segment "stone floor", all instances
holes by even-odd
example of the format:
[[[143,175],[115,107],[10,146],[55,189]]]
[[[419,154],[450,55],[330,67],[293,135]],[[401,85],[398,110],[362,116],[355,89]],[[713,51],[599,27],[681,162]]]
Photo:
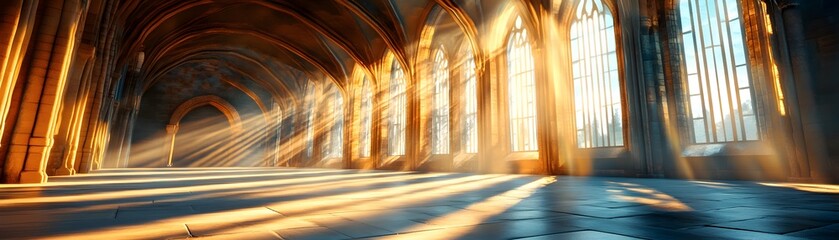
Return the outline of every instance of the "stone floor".
[[[93,174],[51,178],[46,185],[0,185],[0,239],[178,239],[195,237],[213,239],[601,239],[835,239],[839,234],[839,186],[748,182],[692,181],[659,179],[556,177],[520,175],[475,175],[471,174],[269,168],[216,168],[212,169],[144,169],[99,171]]]

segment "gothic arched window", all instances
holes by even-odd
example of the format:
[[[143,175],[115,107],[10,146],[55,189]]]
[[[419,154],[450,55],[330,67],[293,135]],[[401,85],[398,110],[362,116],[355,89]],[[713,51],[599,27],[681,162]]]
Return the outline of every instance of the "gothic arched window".
[[[315,87],[314,83],[310,82],[307,86],[305,99],[306,101],[305,111],[305,115],[307,119],[306,124],[306,144],[305,149],[307,157],[311,158],[313,153],[314,133],[314,128],[316,101],[316,94]]]
[[[538,151],[537,138],[536,101],[534,63],[531,46],[527,35],[527,31],[523,26],[521,18],[517,17],[509,38],[507,46],[507,57],[508,91],[511,150],[515,152]]]
[[[618,63],[614,21],[609,9],[598,0],[581,0],[577,8],[576,17],[572,23],[570,32],[572,59],[572,66],[575,100],[576,133],[577,145],[581,148],[614,147],[624,145],[622,116],[622,99],[618,68]]]
[[[359,152],[361,157],[371,157],[371,137],[372,121],[373,95],[371,88],[369,79],[365,76],[362,81],[362,84],[360,96],[360,129]]]
[[[325,140],[323,142],[323,158],[339,158],[343,156],[343,123],[344,119],[343,110],[343,98],[339,90],[333,88],[329,93],[329,96],[325,97],[326,103],[330,106],[326,110],[326,119],[330,120],[328,132],[325,136]]]
[[[448,61],[442,49],[438,49],[435,54],[433,65],[432,79],[434,84],[433,89],[432,129],[432,154],[448,154],[450,149],[449,132],[449,121],[450,117],[449,110],[449,70]]]
[[[463,66],[464,79],[463,98],[464,106],[462,140],[463,138],[463,148],[466,153],[477,153],[478,149],[477,104],[476,65],[471,51],[466,52],[466,59]]]
[[[715,1],[695,0],[681,0],[679,16],[681,20],[684,59],[682,63],[686,75],[687,93],[686,104],[690,110],[689,114],[693,143],[711,143],[758,140],[759,133],[755,102],[748,62],[747,48],[741,18],[740,6],[736,0]]]
[[[389,107],[388,146],[388,151],[389,155],[394,156],[405,155],[406,114],[407,100],[406,94],[405,76],[401,66],[395,59],[392,64],[389,92],[390,96]]]

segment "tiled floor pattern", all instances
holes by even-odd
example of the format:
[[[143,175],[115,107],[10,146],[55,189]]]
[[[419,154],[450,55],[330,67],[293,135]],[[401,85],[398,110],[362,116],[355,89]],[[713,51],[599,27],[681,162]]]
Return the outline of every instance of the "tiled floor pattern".
[[[211,169],[144,169],[99,171],[93,174],[51,178],[51,182],[44,185],[0,185],[0,239],[181,239],[186,238],[243,239],[835,239],[839,238],[839,186],[820,185],[621,178],[550,177],[526,175],[476,175],[472,174],[270,168],[215,168]]]

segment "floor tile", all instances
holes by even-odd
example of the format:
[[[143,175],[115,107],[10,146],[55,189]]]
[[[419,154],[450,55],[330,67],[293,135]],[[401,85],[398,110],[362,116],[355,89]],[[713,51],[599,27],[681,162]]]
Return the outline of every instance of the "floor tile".
[[[754,231],[778,234],[782,234],[813,228],[825,226],[830,223],[820,222],[802,219],[785,218],[775,217],[767,217],[763,218],[739,221],[715,224],[712,226],[719,227],[737,229]]]
[[[0,194],[0,238],[109,239],[184,239],[192,237],[217,239],[573,239],[833,239],[839,235],[839,195],[807,192],[793,189],[764,186],[753,182],[721,181],[693,181],[666,179],[580,177],[555,176],[550,183],[527,189],[529,183],[546,180],[544,176],[491,174],[486,175],[343,170],[272,168],[225,168],[219,169],[119,169],[98,171],[91,174],[50,178],[51,182],[38,187],[3,185]]]
[[[532,237],[524,238],[520,238],[520,240],[547,240],[564,239],[587,240],[629,240],[640,239],[619,235],[595,231],[585,230],[587,231],[582,231],[563,233],[554,234]]]

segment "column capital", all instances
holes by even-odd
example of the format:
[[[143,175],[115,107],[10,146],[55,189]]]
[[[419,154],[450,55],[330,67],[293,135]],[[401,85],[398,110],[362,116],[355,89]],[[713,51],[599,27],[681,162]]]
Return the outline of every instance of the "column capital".
[[[179,125],[175,124],[167,124],[166,127],[166,131],[171,134],[172,133],[177,132]]]

